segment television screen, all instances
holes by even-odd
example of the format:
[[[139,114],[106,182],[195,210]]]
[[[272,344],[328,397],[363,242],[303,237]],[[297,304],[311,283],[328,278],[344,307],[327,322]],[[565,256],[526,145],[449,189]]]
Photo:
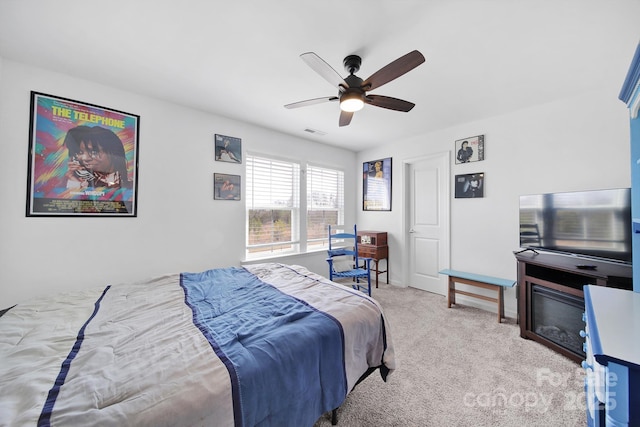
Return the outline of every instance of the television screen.
[[[632,259],[631,238],[631,192],[629,188],[556,193],[520,196],[520,246],[529,249],[537,249],[585,256],[620,262],[631,263]]]

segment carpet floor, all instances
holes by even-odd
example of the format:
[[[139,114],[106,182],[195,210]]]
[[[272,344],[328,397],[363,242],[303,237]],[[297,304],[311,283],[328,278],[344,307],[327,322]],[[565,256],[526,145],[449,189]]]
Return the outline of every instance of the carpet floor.
[[[495,313],[458,304],[448,310],[445,297],[413,288],[401,288],[381,283],[379,288],[373,290],[373,297],[382,305],[389,324],[398,366],[385,383],[376,371],[352,391],[338,411],[338,427],[361,426],[470,426],[477,427],[586,426],[584,386],[584,371],[578,364],[534,341],[521,338],[516,320],[509,318],[498,324]],[[331,414],[327,413],[318,420],[314,427],[331,426]]]

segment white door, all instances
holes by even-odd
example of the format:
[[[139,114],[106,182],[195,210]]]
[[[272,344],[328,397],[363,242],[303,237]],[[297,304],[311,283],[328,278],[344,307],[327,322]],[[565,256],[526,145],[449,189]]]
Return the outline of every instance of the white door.
[[[449,224],[449,202],[450,198],[449,169],[449,152],[407,162],[405,177],[407,183],[406,212],[405,227],[407,252],[407,285],[437,294],[446,295],[447,278],[438,274],[440,270],[449,266],[449,241],[450,237]]]

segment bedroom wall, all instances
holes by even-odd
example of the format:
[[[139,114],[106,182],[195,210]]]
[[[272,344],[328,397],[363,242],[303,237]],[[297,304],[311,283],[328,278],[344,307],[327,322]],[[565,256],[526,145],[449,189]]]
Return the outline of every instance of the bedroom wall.
[[[6,59],[0,63],[0,138],[1,144],[0,173],[2,208],[0,214],[0,307],[4,308],[29,297],[61,291],[143,279],[166,273],[202,270],[215,267],[239,265],[244,256],[245,239],[244,202],[214,201],[212,175],[216,172],[244,175],[244,166],[214,161],[214,133],[241,137],[244,151],[270,153],[323,165],[337,166],[345,170],[345,182],[354,182],[357,173],[353,169],[355,153],[296,138],[170,103],[13,62]],[[140,115],[139,181],[138,218],[76,218],[25,217],[30,99],[31,90],[73,99]],[[319,273],[325,273],[326,265],[324,252],[303,256],[299,261]],[[355,221],[355,207],[347,204],[345,215],[348,222]],[[355,200],[355,185],[345,188],[345,200]]]
[[[451,267],[515,279],[516,267],[512,252],[518,248],[517,207],[519,194],[630,186],[628,116],[624,104],[617,99],[618,82],[612,82],[609,88],[435,132],[355,154],[351,152],[303,140],[206,113],[10,61],[0,59],[0,137],[3,142],[0,169],[2,209],[0,213],[0,308],[39,294],[133,280],[176,271],[195,271],[218,266],[239,265],[244,255],[244,203],[212,201],[212,172],[244,174],[242,166],[213,161],[213,133],[221,133],[241,137],[245,150],[280,153],[329,165],[338,163],[344,168],[347,180],[346,199],[356,201],[347,205],[346,223],[357,222],[360,229],[378,229],[390,232],[391,283],[404,287],[399,253],[405,248],[401,213],[405,201],[401,170],[402,160],[452,150],[456,139],[479,134],[486,136],[486,161],[455,166],[452,154],[451,176],[462,173],[485,172],[486,192],[483,200],[451,199]],[[141,115],[139,213],[137,218],[25,218],[25,209],[30,89],[135,113]],[[393,156],[393,210],[389,212],[361,212],[361,181],[358,172],[363,161]],[[326,275],[324,252],[281,259],[285,262],[301,264]],[[506,296],[507,315],[515,314],[515,293],[511,289]],[[467,303],[493,310],[474,299]]]
[[[516,263],[513,252],[519,248],[518,211],[519,194],[612,188],[630,186],[630,159],[628,110],[617,97],[624,75],[619,82],[611,82],[610,87],[527,109],[458,126],[359,153],[357,159],[359,163],[389,156],[393,157],[393,203],[391,212],[357,212],[359,229],[387,230],[390,234],[391,280],[393,284],[407,286],[403,281],[400,256],[392,256],[401,252],[405,242],[401,214],[405,201],[401,170],[402,160],[445,151],[451,151],[451,268],[512,279],[517,279]],[[457,199],[453,198],[454,174],[485,172],[485,197],[481,199]],[[485,134],[485,160],[467,164],[455,165],[454,140],[480,134]],[[505,308],[508,316],[516,316],[515,288],[506,291]],[[494,305],[470,298],[457,297],[458,301],[495,311]]]

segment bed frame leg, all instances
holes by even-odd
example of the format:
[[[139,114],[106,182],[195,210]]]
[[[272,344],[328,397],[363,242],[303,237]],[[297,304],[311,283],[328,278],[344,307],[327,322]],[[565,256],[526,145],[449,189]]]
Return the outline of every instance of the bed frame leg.
[[[332,416],[331,421],[332,425],[337,425],[337,408],[332,410]]]

